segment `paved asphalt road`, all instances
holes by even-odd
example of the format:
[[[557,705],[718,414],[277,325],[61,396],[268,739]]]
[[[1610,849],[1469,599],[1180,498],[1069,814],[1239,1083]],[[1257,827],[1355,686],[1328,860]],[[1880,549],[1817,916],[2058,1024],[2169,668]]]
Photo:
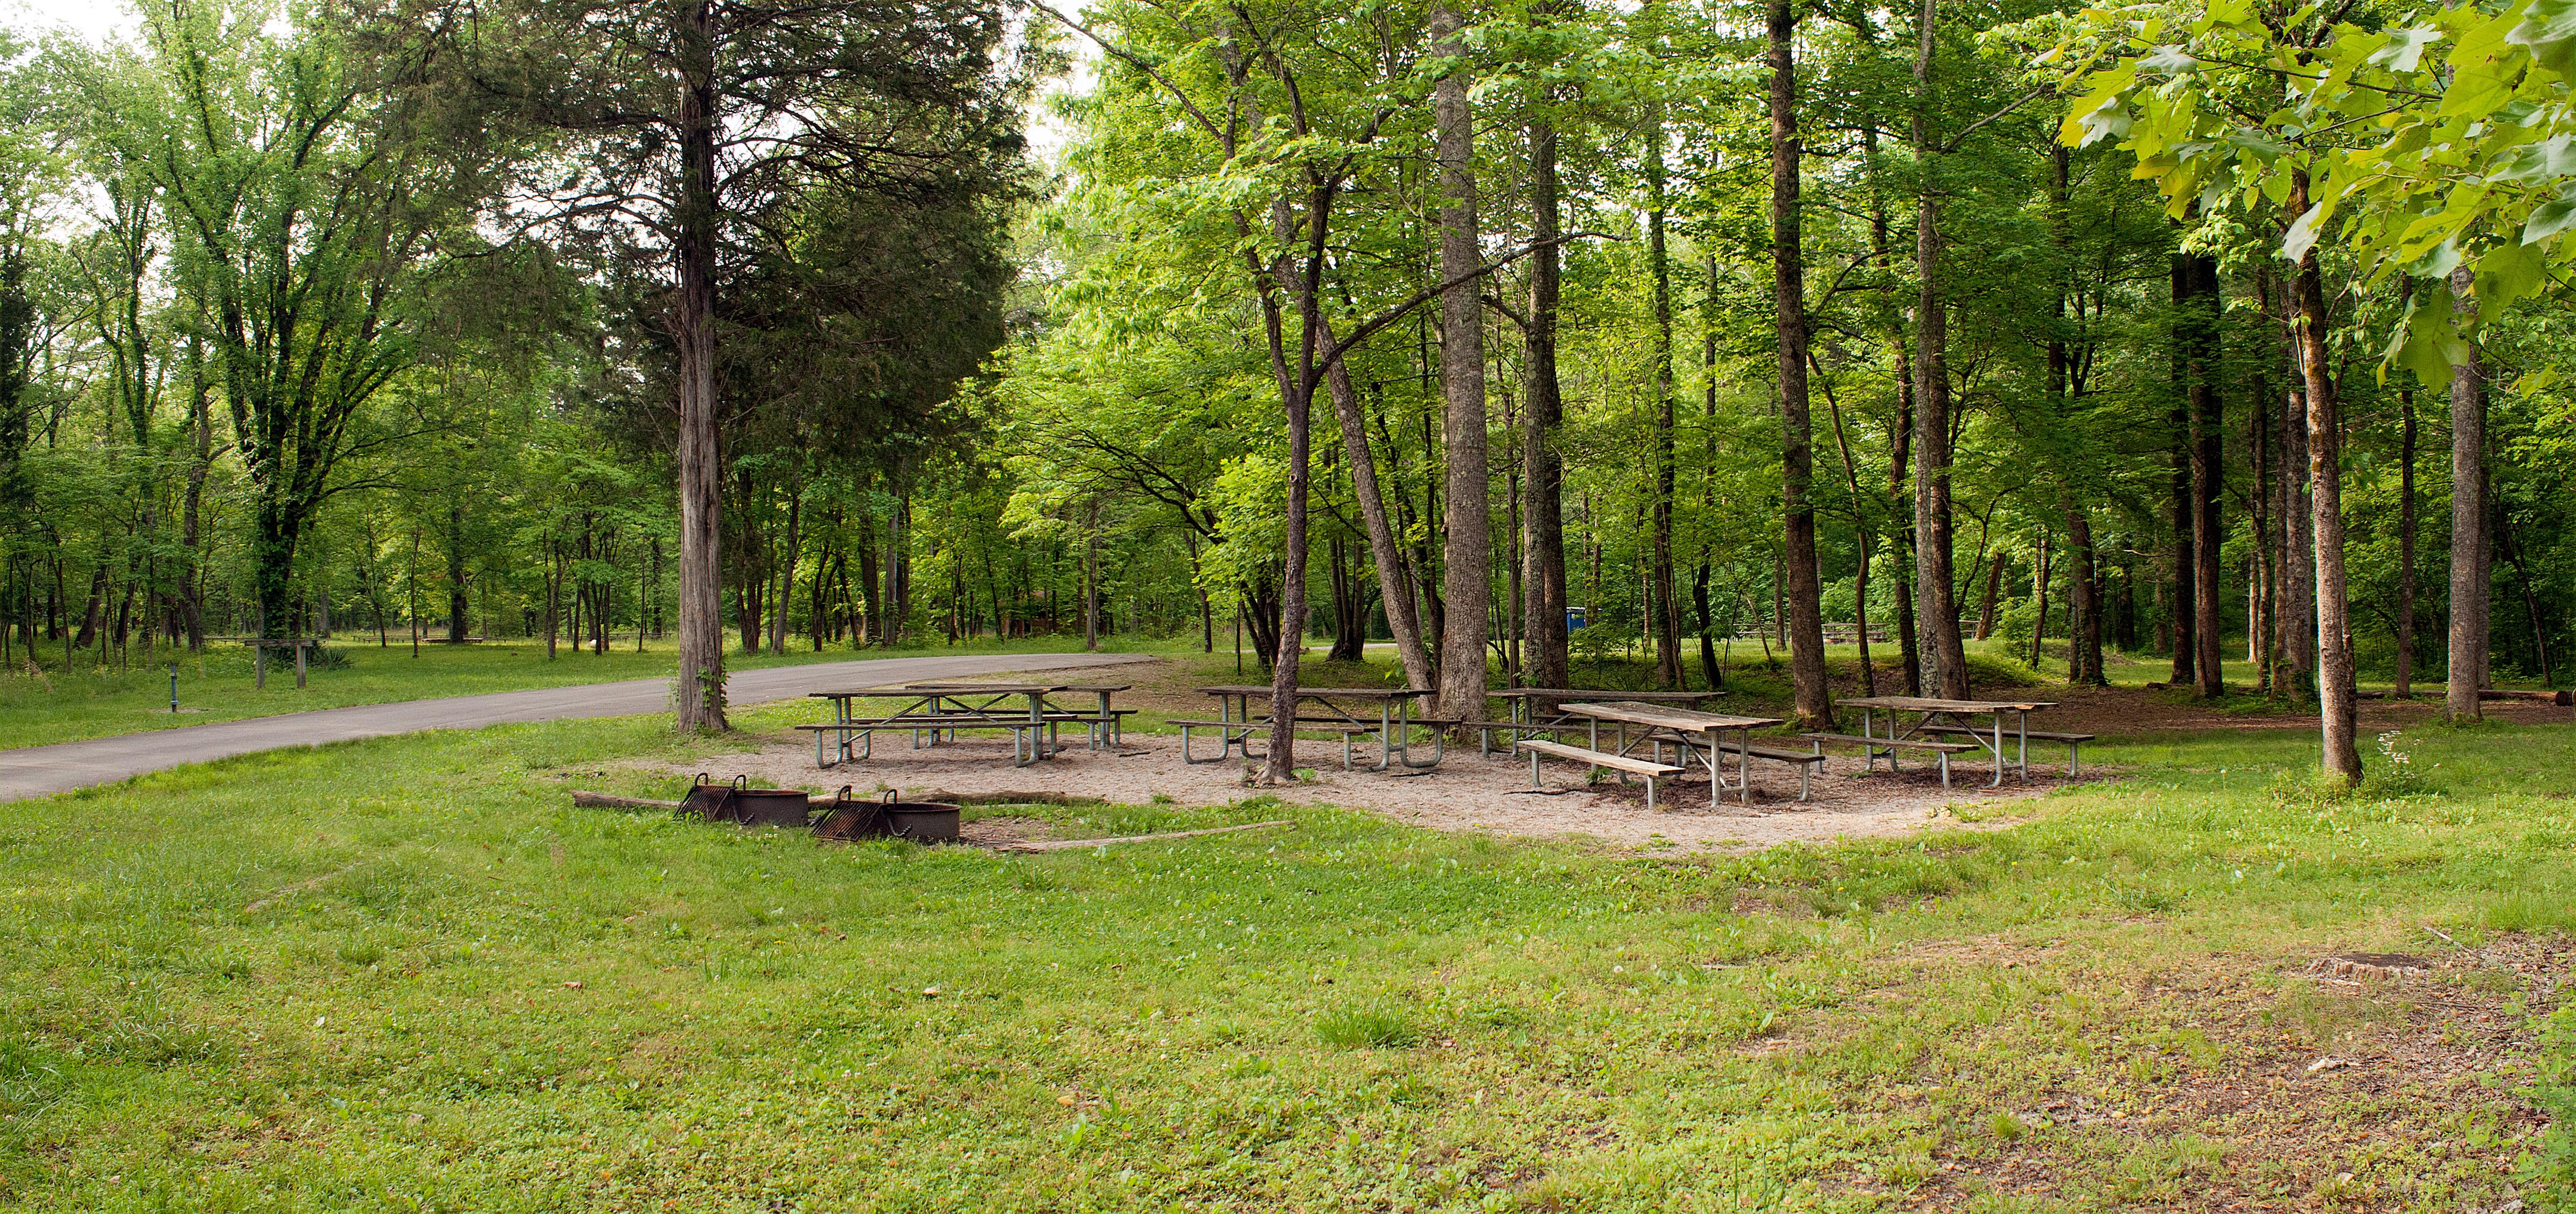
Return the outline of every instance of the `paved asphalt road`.
[[[359,706],[215,723],[0,752],[0,801],[60,793],[185,764],[256,752],[433,729],[474,728],[501,723],[649,714],[668,710],[670,679],[637,680]],[[757,704],[834,688],[1023,671],[1053,670],[1155,660],[1149,656],[1072,653],[897,658],[762,668],[731,673],[727,685],[731,705]]]

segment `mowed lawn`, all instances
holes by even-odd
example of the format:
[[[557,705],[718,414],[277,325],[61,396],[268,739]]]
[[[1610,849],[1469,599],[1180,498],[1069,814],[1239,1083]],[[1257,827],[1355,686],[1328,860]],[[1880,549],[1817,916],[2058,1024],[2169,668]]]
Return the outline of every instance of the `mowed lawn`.
[[[1292,816],[1294,828],[1023,856],[892,843],[845,846],[568,804],[568,787],[669,792],[621,764],[691,756],[650,720],[505,727],[248,758],[12,807],[0,827],[0,1207],[31,1210],[1760,1210],[2217,1208],[2455,1210],[2546,1199],[2547,1130],[2529,1092],[2567,1043],[2544,1044],[2576,888],[2576,748],[2565,725],[2432,733],[2412,745],[2440,792],[2328,802],[2273,791],[2310,742],[2297,731],[2103,749],[2128,778],[2031,802],[2018,820],[1923,837],[1682,862],[1551,843],[1434,833],[1325,809],[1054,806],[976,811],[1046,818],[1059,835],[1114,834]],[[2311,972],[2329,951],[2415,953],[2440,967],[2414,981]]]

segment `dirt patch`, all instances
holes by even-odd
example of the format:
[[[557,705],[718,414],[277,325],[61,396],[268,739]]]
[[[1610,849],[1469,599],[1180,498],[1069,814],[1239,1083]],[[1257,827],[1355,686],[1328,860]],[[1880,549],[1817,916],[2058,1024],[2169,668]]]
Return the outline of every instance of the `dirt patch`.
[[[1858,757],[1835,758],[1814,781],[1811,800],[1799,803],[1797,776],[1785,765],[1756,762],[1750,807],[1732,795],[1712,806],[1706,779],[1666,781],[1655,813],[1645,810],[1643,783],[1585,785],[1586,769],[1572,763],[1543,765],[1544,789],[1532,790],[1526,761],[1479,757],[1472,748],[1452,748],[1438,768],[1414,775],[1340,769],[1338,744],[1312,742],[1313,778],[1286,789],[1260,790],[1246,786],[1246,762],[1184,764],[1177,737],[1131,733],[1117,750],[1090,751],[1076,739],[1053,760],[1027,767],[1013,767],[1009,741],[974,737],[933,748],[911,748],[900,735],[881,738],[870,760],[818,771],[804,736],[774,740],[759,751],[658,769],[681,781],[703,769],[718,783],[745,774],[756,784],[823,791],[849,782],[861,796],[886,788],[975,793],[1041,787],[1066,796],[1140,805],[1160,796],[1188,806],[1225,806],[1268,791],[1291,803],[1329,804],[1428,827],[1540,837],[1579,836],[1654,850],[1752,850],[1788,841],[1910,834],[1932,826],[1993,825],[2030,811],[2026,800],[2068,782],[2035,763],[2028,784],[2012,779],[1995,791],[1978,787],[1992,773],[1955,772],[1952,790],[1944,794],[1936,774],[1918,770],[1862,776]]]
[[[961,823],[959,841],[972,846],[1000,849],[1049,840],[1053,837],[1050,824],[1040,819],[1014,815],[1001,815],[974,819]]]
[[[2444,952],[2386,978],[2305,958],[2283,959],[2276,968],[2157,974],[2129,1014],[2086,1026],[2090,1064],[2029,1083],[1998,1083],[1955,1073],[1945,1086],[1953,1132],[1910,1174],[1847,1177],[1846,1191],[1871,1192],[1907,1209],[1962,1209],[2008,1198],[2080,1208],[2199,1210],[2485,1209],[2512,1197],[2506,1178],[2546,1123],[2512,1093],[2528,1079],[2533,1041],[2527,1008],[2545,1006],[2566,981],[2570,957],[2564,940],[2515,935],[2469,952]],[[1960,941],[1908,951],[1925,963],[2007,967],[2035,950],[1998,941]],[[1876,1107],[1926,1106],[1911,1088],[1869,1093]],[[1873,1015],[1901,1015],[1901,989],[1861,1001]]]

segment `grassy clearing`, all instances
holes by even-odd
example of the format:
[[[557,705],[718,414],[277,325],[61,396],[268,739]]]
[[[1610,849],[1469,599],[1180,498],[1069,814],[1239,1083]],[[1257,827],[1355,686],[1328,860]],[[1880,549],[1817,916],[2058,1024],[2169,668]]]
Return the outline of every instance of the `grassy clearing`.
[[[1068,835],[1121,834],[1295,814],[1298,829],[1019,857],[891,844],[844,847],[567,805],[571,783],[651,792],[615,764],[690,754],[649,719],[508,727],[240,759],[15,807],[0,840],[0,1205],[23,1210],[1896,1209],[2066,1210],[2242,1199],[2267,1208],[2488,1209],[2535,1147],[2523,1037],[2576,890],[2576,768],[2563,727],[2439,732],[2417,745],[2441,792],[2336,803],[2276,794],[2278,769],[2305,764],[2304,736],[2165,741],[2106,752],[2140,776],[2052,797],[2018,827],[1678,864],[1561,845],[1431,833],[1333,811],[1088,806],[1017,808]],[[2487,958],[2409,985],[2332,985],[2303,974],[2329,948],[2448,953],[2430,924]]]
[[[417,659],[405,644],[380,649],[372,640],[352,637],[331,647],[345,662],[311,671],[306,690],[295,688],[291,666],[272,665],[266,690],[255,690],[251,655],[240,645],[213,644],[201,655],[157,651],[122,670],[77,661],[66,671],[59,662],[0,675],[0,750],[322,708],[670,676],[677,658],[671,642],[652,642],[639,654],[631,643],[598,655],[566,647],[549,662],[542,641],[423,646]],[[891,657],[1078,651],[1080,639],[1046,638],[1004,643],[856,651],[836,647],[819,653],[792,645],[785,655],[727,653],[728,670]],[[169,663],[178,664],[181,713],[171,714]]]

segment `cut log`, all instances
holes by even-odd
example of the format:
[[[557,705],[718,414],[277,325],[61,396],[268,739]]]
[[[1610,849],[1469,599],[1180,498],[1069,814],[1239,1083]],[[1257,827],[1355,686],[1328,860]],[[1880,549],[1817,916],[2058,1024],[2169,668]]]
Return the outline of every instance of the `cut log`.
[[[1099,798],[1073,795],[1055,791],[1031,790],[1008,790],[985,792],[953,792],[941,790],[920,790],[904,792],[903,800],[948,804],[1039,804],[1062,805],[1106,803]],[[681,801],[630,797],[583,790],[573,790],[571,795],[574,806],[592,808],[677,810]],[[817,808],[833,803],[833,796],[824,794],[809,794]]]

